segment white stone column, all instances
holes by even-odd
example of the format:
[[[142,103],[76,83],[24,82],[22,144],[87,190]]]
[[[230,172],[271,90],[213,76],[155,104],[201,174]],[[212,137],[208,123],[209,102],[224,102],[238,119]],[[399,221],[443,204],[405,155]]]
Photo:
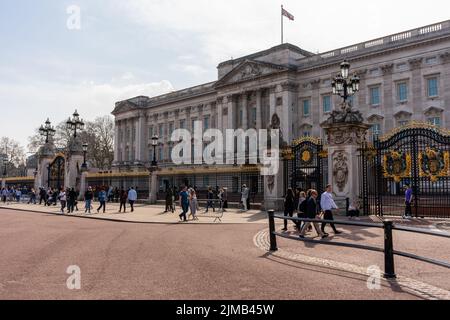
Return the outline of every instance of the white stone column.
[[[269,97],[269,121],[271,121],[272,117],[276,112],[276,87],[274,86],[269,89],[270,90]]]
[[[235,111],[235,104],[233,100],[233,95],[228,95],[227,98],[228,118],[228,122],[227,129],[234,129],[235,127],[235,117],[236,115],[234,111]],[[232,158],[234,154],[234,150],[227,150],[225,153],[226,158],[225,163],[228,158]],[[224,132],[225,138],[226,136]],[[226,143],[228,142],[227,140]]]
[[[283,97],[283,101],[282,110],[281,114],[279,114],[281,122],[281,126],[284,139],[289,145],[293,139],[293,110],[297,105],[297,100],[298,85],[291,82],[282,84],[283,94],[282,92]]]
[[[243,114],[242,121],[242,129],[246,130],[247,128],[248,130],[248,93],[246,92],[244,92],[241,96],[243,100],[242,101],[242,116]]]
[[[229,95],[228,97],[227,95],[227,99],[228,117],[228,129],[234,129],[235,118],[234,109],[233,95]]]
[[[262,108],[261,103],[262,105],[262,99],[261,95],[262,93],[261,89],[258,89],[256,92],[256,129],[262,129],[262,114],[261,112]]]
[[[119,141],[119,137],[120,121],[115,121],[114,136],[114,162],[119,162],[119,147],[120,149]]]
[[[134,120],[134,124],[131,136],[133,136],[133,131],[134,129],[135,138],[133,142],[132,140],[132,144],[134,144],[135,152],[135,158],[134,162],[136,163],[140,161],[141,155],[140,146],[141,140],[140,131],[142,123],[141,124],[141,119],[142,118],[138,117]]]
[[[217,129],[223,131],[223,97],[220,97],[217,101]]]
[[[136,161],[141,162],[145,162],[148,158],[146,150],[146,146],[145,142],[147,139],[147,130],[148,132],[146,125],[146,116],[144,112],[140,112],[139,117],[137,122],[136,143],[136,155],[137,153]]]

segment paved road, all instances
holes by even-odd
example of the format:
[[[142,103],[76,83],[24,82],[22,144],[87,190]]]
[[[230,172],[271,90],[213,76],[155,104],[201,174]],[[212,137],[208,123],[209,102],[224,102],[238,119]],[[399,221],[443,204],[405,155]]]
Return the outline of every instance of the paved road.
[[[263,226],[254,224],[230,225],[145,225],[83,219],[0,209],[0,241],[1,245],[0,276],[0,299],[217,299],[407,299],[417,299],[412,295],[392,288],[385,284],[380,291],[367,290],[365,277],[324,267],[318,267],[280,259],[266,254],[254,245],[253,238]],[[66,268],[71,265],[78,265],[81,269],[81,291],[71,291],[66,288]]]

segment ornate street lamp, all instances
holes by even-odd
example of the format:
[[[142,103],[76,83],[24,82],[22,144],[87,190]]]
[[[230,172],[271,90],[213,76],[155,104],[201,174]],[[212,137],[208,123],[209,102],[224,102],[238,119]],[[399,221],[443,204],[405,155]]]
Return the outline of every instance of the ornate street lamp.
[[[69,117],[68,121],[66,123],[68,131],[69,130],[74,132],[74,133],[73,137],[76,138],[77,136],[77,131],[81,131],[84,130],[85,123],[83,121],[80,117],[76,109],[75,111],[72,118]]]
[[[153,167],[157,167],[156,152],[156,148],[159,142],[159,137],[156,135],[152,137],[153,155],[153,160],[151,166]]]
[[[39,127],[39,132],[41,136],[45,136],[46,138],[45,143],[48,143],[49,141],[49,137],[53,137],[55,135],[56,131],[52,125],[51,127],[51,123],[49,119],[47,119],[46,123],[45,121],[45,126],[41,125],[40,129]]]
[[[83,151],[83,154],[84,158],[82,166],[82,170],[87,170],[87,166],[86,157],[88,149],[88,145],[89,146],[87,143],[83,143],[82,147]]]
[[[347,102],[348,98],[352,96],[359,91],[360,78],[356,75],[350,78],[349,79],[350,64],[346,60],[340,65],[341,73],[334,78],[332,82],[332,86],[333,94],[341,97],[344,101],[342,108],[345,109],[348,107]]]

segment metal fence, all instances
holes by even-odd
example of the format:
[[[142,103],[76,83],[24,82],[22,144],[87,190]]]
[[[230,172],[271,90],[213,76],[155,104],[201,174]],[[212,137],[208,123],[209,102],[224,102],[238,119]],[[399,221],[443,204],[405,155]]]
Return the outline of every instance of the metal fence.
[[[409,227],[397,226],[391,221],[384,221],[381,223],[372,223],[341,221],[334,221],[315,219],[292,218],[275,214],[273,210],[268,212],[270,238],[270,251],[278,251],[277,237],[280,237],[292,240],[325,245],[345,247],[380,252],[384,253],[385,268],[384,277],[388,279],[396,278],[394,257],[395,255],[417,260],[450,269],[450,262],[437,260],[412,254],[410,253],[394,250],[393,231],[396,230],[406,232],[410,232],[446,238],[450,238],[450,234]],[[341,225],[354,226],[383,229],[384,231],[384,244],[383,248],[371,246],[349,243],[301,238],[292,236],[277,232],[275,226],[275,219],[288,220],[295,222],[330,223]]]

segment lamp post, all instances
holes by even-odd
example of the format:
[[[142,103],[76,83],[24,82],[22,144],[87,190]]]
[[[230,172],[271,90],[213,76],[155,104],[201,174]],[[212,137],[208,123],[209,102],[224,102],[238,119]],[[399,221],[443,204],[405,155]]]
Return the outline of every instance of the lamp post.
[[[76,109],[75,111],[72,118],[69,117],[68,121],[66,123],[68,130],[72,131],[74,132],[73,137],[75,138],[77,137],[77,133],[78,129],[80,131],[84,130],[85,123],[83,121],[80,117]]]
[[[360,78],[356,75],[353,75],[350,79],[349,77],[350,63],[345,60],[340,64],[341,72],[334,78],[332,82],[332,86],[333,94],[341,97],[345,101],[342,105],[343,110],[348,108],[347,102],[348,98],[352,96],[359,91]]]
[[[158,164],[156,158],[156,148],[158,144],[159,140],[159,137],[156,135],[152,137],[153,155],[153,160],[151,166],[153,167],[157,167]]]
[[[45,121],[45,126],[43,125],[39,128],[39,132],[41,136],[45,136],[46,138],[45,143],[48,143],[49,141],[49,137],[53,137],[55,135],[56,131],[52,125],[51,127],[51,123],[49,119],[47,119],[46,123]]]
[[[88,147],[89,145],[87,143],[83,143],[82,147],[83,151],[83,160],[82,169],[83,171],[87,171],[87,165],[86,158]]]
[[[158,165],[156,158],[156,147],[158,146],[159,142],[159,138],[156,134],[152,137],[153,155],[153,162],[152,160],[151,165],[148,169],[150,173],[149,180],[149,199],[151,204],[152,204],[156,203],[157,199],[157,175],[156,173],[158,169],[157,167]]]

